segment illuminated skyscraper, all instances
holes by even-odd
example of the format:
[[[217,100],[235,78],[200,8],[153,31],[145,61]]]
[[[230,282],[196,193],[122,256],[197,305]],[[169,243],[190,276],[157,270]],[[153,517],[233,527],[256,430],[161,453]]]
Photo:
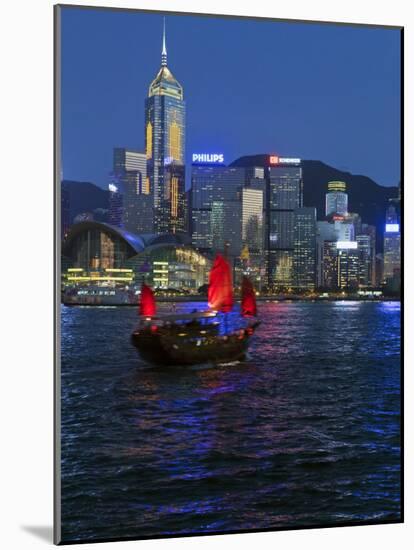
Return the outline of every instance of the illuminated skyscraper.
[[[332,181],[328,183],[328,191],[326,195],[326,216],[334,214],[346,215],[348,208],[348,196],[346,192],[346,183],[339,181]]]
[[[359,288],[359,277],[360,253],[356,241],[352,241],[357,246],[354,248],[349,248],[349,243],[344,243],[344,248],[337,243],[337,287],[341,289],[352,290]]]
[[[122,173],[125,171],[130,172],[134,172],[136,176],[136,194],[146,194],[148,190],[144,189],[146,177],[146,157],[144,152],[122,148],[114,148],[113,157],[113,168],[115,173]]]
[[[243,245],[247,245],[250,255],[254,255],[257,256],[258,261],[263,261],[263,239],[264,235],[263,230],[263,190],[247,187],[243,188],[241,197],[242,203],[242,237]]]
[[[295,210],[294,215],[294,251],[293,258],[294,286],[299,289],[303,289],[314,290],[316,282],[316,208],[310,207],[303,207]]]
[[[220,251],[220,252],[224,253],[226,241],[225,237],[226,233],[224,229],[226,227],[225,222],[226,224],[226,209],[224,201],[213,201],[211,206],[210,219],[210,223],[209,230],[211,234],[211,249],[216,252]]]
[[[145,144],[147,164],[147,170],[145,188],[153,195],[154,213],[154,232],[159,233],[173,233],[186,231],[185,170],[185,103],[183,97],[183,88],[173,75],[167,65],[167,54],[164,22],[161,67],[149,88],[148,96],[145,102]]]
[[[369,252],[370,257],[369,276],[369,286],[374,287],[377,285],[376,262],[376,226],[366,224],[362,223],[361,234],[364,235],[368,235],[370,238],[370,254]]]
[[[267,229],[266,233],[268,254],[268,275],[269,285],[273,287],[281,287],[292,286],[294,279],[293,265],[294,243],[294,228],[295,216],[294,211],[302,206],[302,170],[299,158],[297,164],[285,166],[279,161],[277,165],[269,168],[266,211],[267,215]]]
[[[221,165],[213,165],[208,164],[193,164],[191,176],[192,185],[191,194],[191,225],[192,245],[203,250],[210,249],[215,252],[219,251],[223,253],[223,248],[225,243],[229,244],[227,251],[230,257],[236,257],[240,255],[242,243],[242,190],[246,176],[245,169],[228,167]]]
[[[337,249],[336,242],[330,241],[323,241],[322,257],[321,272],[321,278],[318,282],[318,286],[320,286],[326,289],[335,290],[338,288],[337,257],[338,253]]]
[[[122,183],[113,175],[113,181],[108,185],[109,195],[109,200],[108,223],[116,227],[124,227],[123,210],[123,192]]]
[[[367,234],[360,234],[356,236],[356,240],[358,244],[359,258],[359,287],[364,288],[368,287],[373,286],[372,281],[372,260],[371,256],[372,252],[371,236]]]
[[[303,206],[303,185],[301,159],[297,158],[264,154],[242,157],[232,163],[231,167],[244,167],[249,170],[246,173],[246,185],[256,189],[262,189],[264,205],[264,256],[262,264],[265,273],[266,285],[274,289],[293,286],[294,280],[293,259],[294,249],[294,210]]]
[[[122,211],[122,225],[129,231],[138,234],[153,233],[153,199],[150,193],[147,185],[146,170],[146,156],[144,152],[136,151],[123,148],[115,148],[113,158],[113,172],[116,179],[120,184],[123,190]]]
[[[391,204],[386,211],[386,220],[384,236],[384,263],[383,276],[384,282],[398,274],[401,266],[400,249],[400,242],[401,240],[399,223],[397,211],[395,206]]]

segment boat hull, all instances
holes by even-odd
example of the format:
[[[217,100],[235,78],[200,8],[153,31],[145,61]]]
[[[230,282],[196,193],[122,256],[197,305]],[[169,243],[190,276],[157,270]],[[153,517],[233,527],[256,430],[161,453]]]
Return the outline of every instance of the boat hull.
[[[227,336],[214,336],[207,338],[194,338],[190,340],[182,341],[178,338],[164,334],[160,331],[140,330],[134,332],[131,337],[131,342],[138,350],[143,359],[155,364],[168,365],[191,365],[205,363],[222,363],[243,360],[246,354],[249,342],[253,329],[249,328]]]

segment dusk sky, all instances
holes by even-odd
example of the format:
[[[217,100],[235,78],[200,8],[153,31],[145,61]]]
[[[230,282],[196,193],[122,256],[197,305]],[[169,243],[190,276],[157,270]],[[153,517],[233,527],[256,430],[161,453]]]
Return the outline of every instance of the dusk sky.
[[[369,176],[381,185],[397,185],[400,178],[400,30],[387,29],[176,15],[166,15],[168,66],[183,87],[187,110],[186,143],[187,163],[193,152],[223,152],[226,164],[243,155],[269,152],[281,155],[320,160],[337,168]],[[161,65],[162,15],[125,11],[64,8],[62,12],[62,154],[64,179],[90,181],[106,188],[110,180],[113,147],[144,148],[144,103],[150,83]]]

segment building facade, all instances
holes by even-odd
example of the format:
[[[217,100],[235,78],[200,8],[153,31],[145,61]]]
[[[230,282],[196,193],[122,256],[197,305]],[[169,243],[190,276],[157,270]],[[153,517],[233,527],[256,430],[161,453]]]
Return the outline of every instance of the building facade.
[[[371,236],[366,234],[360,234],[356,236],[358,248],[359,270],[358,280],[358,284],[359,288],[368,288],[373,286],[372,271],[372,253]]]
[[[154,219],[154,232],[159,233],[172,233],[185,232],[187,219],[185,193],[185,122],[186,112],[183,88],[173,75],[167,65],[167,55],[164,26],[161,66],[155,78],[150,85],[147,98],[145,102],[145,146],[147,166],[145,188],[153,197]]]
[[[368,235],[370,238],[370,256],[369,279],[369,286],[373,287],[378,286],[376,268],[377,263],[376,260],[376,227],[368,224],[362,223],[361,231],[361,235]]]
[[[337,214],[346,215],[348,211],[348,196],[346,192],[346,183],[341,181],[332,181],[328,183],[328,190],[326,196],[326,203],[325,212],[326,216]]]
[[[263,223],[263,215],[264,203],[262,190],[252,187],[246,187],[242,189],[241,199],[242,207],[241,223],[242,221],[242,240],[243,246],[247,246],[250,256],[256,256],[258,261],[262,261],[263,257],[264,232]]]
[[[293,286],[298,289],[314,290],[316,285],[316,208],[308,207],[304,207],[294,210],[294,248],[293,261],[294,281]]]
[[[384,239],[383,272],[383,281],[387,283],[387,280],[392,279],[395,275],[400,276],[401,260],[401,239],[399,219],[396,207],[392,204],[386,209]]]
[[[242,233],[243,189],[246,175],[244,168],[233,168],[221,165],[199,164],[193,164],[191,175],[191,237],[193,246],[205,251],[223,253],[225,248],[230,257],[235,258],[240,255],[242,246]],[[248,196],[245,195],[245,215],[248,219]]]
[[[108,221],[112,226],[122,228],[124,227],[124,199],[123,184],[121,180],[114,174],[112,178],[112,182],[108,186],[109,195],[108,204]]]
[[[134,233],[153,233],[153,198],[150,192],[146,175],[146,156],[144,152],[137,151],[124,148],[115,148],[113,154],[113,173],[119,187],[122,191],[122,227]]]
[[[355,290],[359,288],[359,277],[360,273],[359,271],[360,261],[359,252],[356,240],[348,243],[343,243],[337,242],[337,260],[336,264],[337,274],[337,288],[343,290]]]
[[[263,191],[263,204],[264,252],[262,264],[264,272],[263,278],[265,285],[272,290],[280,290],[287,287],[292,287],[294,283],[294,269],[293,265],[294,247],[294,237],[295,209],[303,207],[303,183],[301,159],[267,154],[242,157],[232,163],[231,167],[245,167],[246,185]]]
[[[268,285],[275,289],[289,287],[294,283],[294,270],[293,266],[295,210],[302,206],[302,169],[299,161],[296,165],[285,165],[280,162],[268,169],[265,212],[267,221],[266,225],[265,238],[267,253],[267,271]]]
[[[208,282],[208,275],[212,262],[192,247],[186,235],[137,235],[118,227],[93,221],[86,221],[72,226],[62,246],[62,270],[66,286],[87,288],[98,286],[106,289],[119,286],[139,288],[143,279],[155,288],[161,290],[171,289],[185,292],[196,293],[199,287]]]

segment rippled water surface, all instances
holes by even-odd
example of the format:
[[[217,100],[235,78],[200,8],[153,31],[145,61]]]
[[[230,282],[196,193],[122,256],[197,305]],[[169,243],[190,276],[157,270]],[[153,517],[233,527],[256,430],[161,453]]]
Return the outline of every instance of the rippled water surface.
[[[159,368],[144,363],[128,340],[137,319],[135,308],[62,307],[62,540],[114,538],[336,524],[353,521],[398,521],[400,514],[400,304],[396,302],[372,303],[349,302],[307,303],[262,303],[259,311],[263,322],[251,343],[247,361],[224,366],[210,366]]]

